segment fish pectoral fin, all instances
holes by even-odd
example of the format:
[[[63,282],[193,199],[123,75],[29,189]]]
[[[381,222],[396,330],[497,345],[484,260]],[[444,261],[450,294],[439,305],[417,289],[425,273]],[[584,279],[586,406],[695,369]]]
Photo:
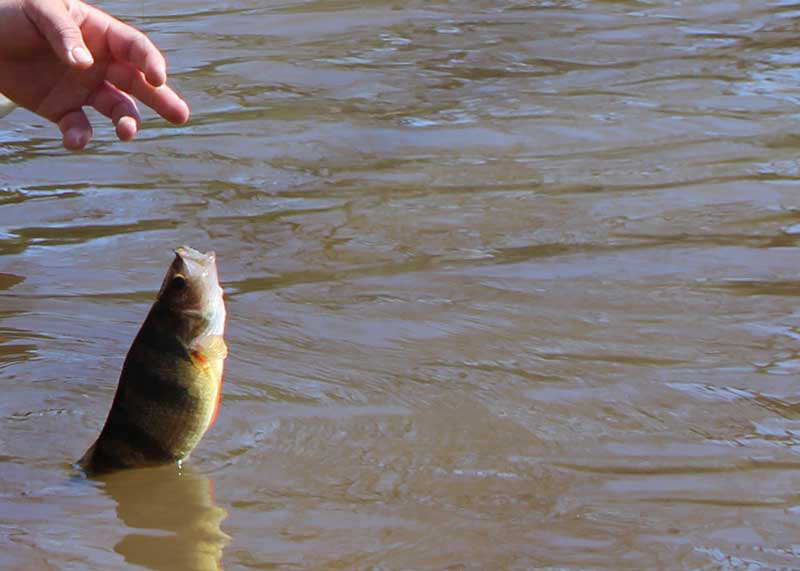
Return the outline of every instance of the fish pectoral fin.
[[[194,359],[204,365],[209,360],[217,360],[226,359],[228,352],[227,346],[225,343],[222,335],[211,335],[203,338],[192,347],[191,354]]]

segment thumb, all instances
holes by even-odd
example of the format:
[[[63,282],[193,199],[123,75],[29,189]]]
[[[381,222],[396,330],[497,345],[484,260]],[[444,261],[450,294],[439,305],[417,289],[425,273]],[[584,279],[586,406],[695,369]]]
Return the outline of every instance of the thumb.
[[[81,30],[70,12],[70,7],[77,8],[74,3],[67,0],[29,0],[23,4],[25,13],[46,39],[57,56],[68,65],[79,68],[87,68],[95,62],[84,42]]]

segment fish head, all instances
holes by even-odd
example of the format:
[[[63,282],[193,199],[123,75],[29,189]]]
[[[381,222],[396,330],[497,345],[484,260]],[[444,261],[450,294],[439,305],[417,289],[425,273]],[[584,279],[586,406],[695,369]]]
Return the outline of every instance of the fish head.
[[[215,252],[202,253],[187,246],[180,246],[175,251],[175,258],[168,270],[158,296],[158,304],[179,320],[182,325],[179,329],[184,341],[190,342],[199,337],[210,335],[222,335],[224,331],[226,313],[223,298],[223,291],[219,283],[215,256]]]

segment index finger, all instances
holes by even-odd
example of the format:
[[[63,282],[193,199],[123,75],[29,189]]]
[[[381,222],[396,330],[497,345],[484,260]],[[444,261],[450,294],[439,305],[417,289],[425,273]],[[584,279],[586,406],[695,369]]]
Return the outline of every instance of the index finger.
[[[148,83],[155,87],[163,85],[166,81],[166,60],[159,50],[145,34],[135,28],[116,19],[94,7],[88,6],[90,11],[89,18],[95,20],[105,28],[105,36],[106,42],[114,59],[128,63],[143,73]]]

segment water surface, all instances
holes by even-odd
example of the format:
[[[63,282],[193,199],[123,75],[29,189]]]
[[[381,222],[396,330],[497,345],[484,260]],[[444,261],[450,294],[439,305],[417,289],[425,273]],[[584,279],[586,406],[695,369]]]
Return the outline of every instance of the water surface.
[[[105,1],[99,5],[145,29],[168,55],[172,81],[194,108],[191,124],[177,129],[148,114],[137,142],[120,144],[105,125],[85,153],[65,153],[56,128],[19,109],[0,121],[0,550],[1,569],[223,569],[485,570],[768,569],[800,567],[800,423],[798,277],[800,223],[798,105],[800,5],[789,2],[556,1],[552,2],[161,2]],[[183,468],[133,471],[92,482],[70,479],[70,464],[84,453],[105,419],[125,352],[151,302],[176,245],[216,250],[228,304],[230,353],[219,420]]]

